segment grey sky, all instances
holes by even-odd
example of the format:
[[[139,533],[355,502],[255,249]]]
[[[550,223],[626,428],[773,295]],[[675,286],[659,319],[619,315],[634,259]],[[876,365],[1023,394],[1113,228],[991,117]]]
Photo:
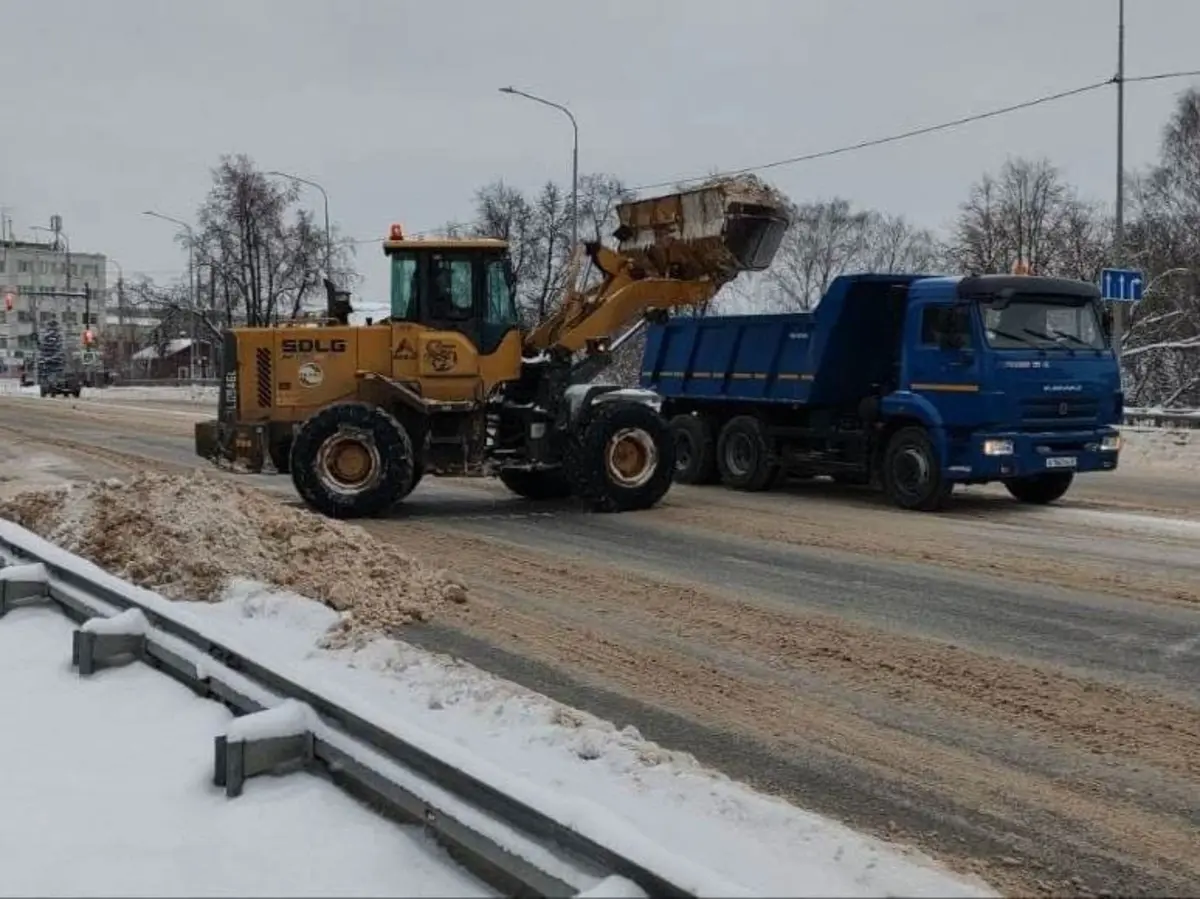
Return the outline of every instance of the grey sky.
[[[248,152],[262,168],[281,168],[318,181],[330,192],[333,217],[355,238],[382,237],[393,220],[415,231],[470,216],[474,188],[499,176],[524,189],[569,176],[570,126],[560,113],[496,91],[507,83],[570,105],[580,122],[582,170],[614,172],[633,184],[753,164],[923,125],[1108,77],[1115,71],[1116,0],[624,0],[617,2],[442,0],[206,0],[194,4],[161,0],[0,0],[5,137],[0,146],[0,200],[21,234],[61,213],[74,250],[107,252],[125,267],[165,281],[178,276],[187,264],[168,224],[139,215],[146,207],[189,220],[208,187],[209,169],[223,152]],[[947,224],[973,179],[1011,154],[1048,155],[1086,192],[1110,201],[1114,187],[1114,90],[1107,90],[925,138],[774,170],[766,176],[799,200],[839,195],[937,227]],[[1199,68],[1200,1],[1127,0],[1127,73]],[[1128,166],[1150,162],[1175,95],[1187,80],[1131,85],[1127,88]],[[383,301],[387,274],[377,245],[358,248],[364,303]]]

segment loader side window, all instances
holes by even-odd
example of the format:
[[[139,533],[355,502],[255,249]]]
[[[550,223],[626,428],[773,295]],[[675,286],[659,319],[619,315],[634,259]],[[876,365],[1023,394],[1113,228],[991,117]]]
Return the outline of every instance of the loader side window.
[[[418,260],[414,254],[397,254],[392,259],[391,304],[390,316],[393,320],[404,321],[414,320],[418,314],[416,299],[418,292]]]
[[[507,332],[519,324],[514,301],[511,272],[504,258],[488,259],[485,264],[486,307],[481,332],[481,352],[486,355],[492,352],[497,348]]]

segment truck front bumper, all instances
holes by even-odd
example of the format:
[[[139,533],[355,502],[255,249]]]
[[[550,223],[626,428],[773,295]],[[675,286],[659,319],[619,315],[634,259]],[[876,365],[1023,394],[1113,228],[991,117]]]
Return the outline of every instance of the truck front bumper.
[[[1081,473],[1116,470],[1119,460],[1119,431],[1115,428],[1105,428],[1089,431],[1075,432],[1020,433],[1016,432],[982,433],[972,435],[969,445],[954,452],[946,471],[947,478],[957,482],[978,483],[1059,472]]]

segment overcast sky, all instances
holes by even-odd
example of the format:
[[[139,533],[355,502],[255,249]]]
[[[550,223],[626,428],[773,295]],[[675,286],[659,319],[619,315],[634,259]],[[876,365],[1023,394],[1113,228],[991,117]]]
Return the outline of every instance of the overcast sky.
[[[287,170],[322,183],[330,194],[332,215],[351,236],[382,239],[392,220],[416,231],[471,216],[474,188],[498,177],[530,190],[549,177],[569,182],[571,131],[565,116],[496,90],[507,83],[569,105],[580,122],[582,170],[614,172],[632,185],[769,161],[936,122],[1107,78],[1115,72],[1117,0],[507,0],[202,0],[0,0],[0,78],[5,86],[0,153],[0,201],[22,237],[60,213],[74,250],[106,252],[130,273],[139,271],[163,281],[180,276],[187,265],[167,223],[139,215],[145,208],[192,220],[220,153],[246,152],[263,168]],[[839,195],[940,228],[949,222],[973,179],[1011,155],[1048,155],[1087,193],[1110,201],[1114,190],[1115,89],[1104,90],[949,132],[774,170],[767,177],[800,201]],[[1200,68],[1198,0],[1127,0],[1127,74]],[[1133,84],[1127,88],[1127,163],[1136,168],[1154,159],[1163,122],[1187,80]],[[387,283],[379,246],[363,244],[357,260],[366,280],[356,304],[383,301]],[[319,194],[305,194],[319,211]]]

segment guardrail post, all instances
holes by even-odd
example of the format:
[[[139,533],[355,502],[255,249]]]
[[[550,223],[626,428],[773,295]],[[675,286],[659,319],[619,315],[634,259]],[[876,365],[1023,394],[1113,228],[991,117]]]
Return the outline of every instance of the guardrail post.
[[[44,566],[39,563],[26,565],[22,564],[0,567],[0,619],[10,610],[22,605],[33,605],[50,600],[49,585]]]
[[[72,662],[81,676],[90,676],[100,667],[112,666],[123,657],[142,658],[145,654],[145,636],[141,634],[115,634],[91,632],[77,629],[73,634],[72,649]]]
[[[314,762],[314,735],[310,732],[285,736],[232,740],[225,734],[215,737],[213,785],[224,788],[227,797],[233,798],[242,795],[245,779],[267,773],[278,774],[293,770],[301,770]]]

